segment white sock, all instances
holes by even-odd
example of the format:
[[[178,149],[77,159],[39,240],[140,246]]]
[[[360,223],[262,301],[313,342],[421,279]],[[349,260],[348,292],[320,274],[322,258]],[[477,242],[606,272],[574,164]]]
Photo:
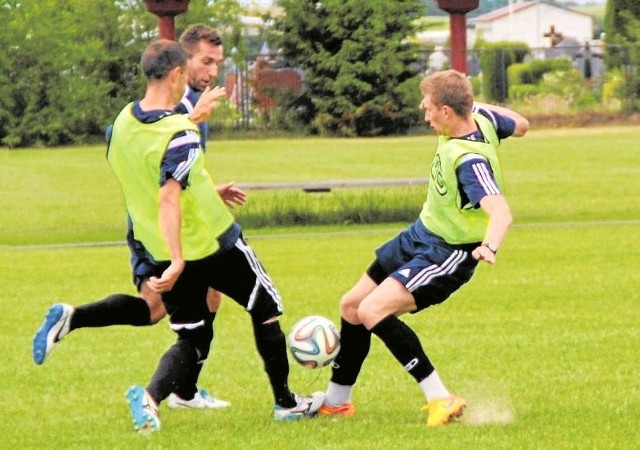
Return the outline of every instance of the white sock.
[[[444,385],[436,371],[434,370],[428,377],[422,380],[419,384],[428,402],[434,398],[445,398],[451,395]]]
[[[329,382],[324,403],[329,406],[334,407],[340,406],[349,402],[350,401],[351,393],[353,386],[341,385],[337,384],[333,382]]]

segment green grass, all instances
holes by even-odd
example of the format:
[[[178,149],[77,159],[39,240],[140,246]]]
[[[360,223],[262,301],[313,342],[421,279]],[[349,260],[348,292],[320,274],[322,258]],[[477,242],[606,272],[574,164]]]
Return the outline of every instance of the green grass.
[[[0,371],[5,392],[0,399],[0,427],[6,448],[81,447],[122,448],[193,448],[201,444],[226,448],[538,448],[634,448],[640,416],[640,393],[637,387],[637,347],[640,318],[636,280],[632,275],[640,263],[639,252],[630,250],[629,243],[640,240],[640,225],[614,225],[585,226],[578,223],[570,226],[514,227],[495,267],[481,266],[473,281],[442,305],[405,320],[414,327],[447,385],[469,401],[465,425],[435,430],[427,429],[418,410],[422,401],[420,391],[377,339],[353,396],[359,412],[353,420],[322,420],[293,424],[277,424],[270,421],[271,394],[254,348],[248,316],[230,300],[224,301],[216,323],[216,341],[200,383],[234,404],[229,411],[173,411],[162,407],[163,431],[148,439],[133,434],[123,393],[130,383],[147,383],[160,355],[174,339],[166,324],[144,329],[120,328],[74,331],[52,354],[44,366],[36,367],[30,360],[30,339],[51,301],[62,298],[76,305],[115,291],[130,291],[126,247],[10,250],[3,255],[8,268],[0,301],[10,311],[0,333],[4,359]],[[287,330],[303,315],[321,314],[338,321],[337,299],[360,275],[372,257],[372,250],[402,226],[353,227],[287,235],[249,233],[249,238],[284,297],[286,312],[281,321]],[[300,392],[325,388],[330,370],[312,371],[292,364],[290,385]]]
[[[353,396],[359,414],[351,419],[278,424],[271,421],[271,393],[254,346],[247,314],[226,298],[218,317],[212,354],[202,374],[201,385],[234,404],[228,411],[174,411],[162,406],[163,430],[149,439],[133,433],[124,396],[128,384],[148,382],[160,355],[175,339],[167,324],[140,329],[128,327],[76,331],[66,338],[41,368],[33,365],[30,354],[31,338],[51,302],[61,299],[76,305],[116,292],[131,292],[127,247],[28,247],[21,244],[122,240],[123,219],[119,195],[100,148],[1,152],[0,161],[5,173],[2,182],[3,213],[0,217],[1,305],[6,312],[0,330],[2,395],[0,399],[0,430],[5,448],[266,448],[363,449],[402,448],[637,449],[640,395],[637,382],[640,311],[636,270],[640,266],[637,186],[640,170],[637,160],[639,129],[633,128],[533,131],[530,137],[506,142],[501,154],[516,222],[500,252],[497,266],[480,266],[473,280],[442,305],[404,319],[415,329],[448,388],[469,400],[464,424],[428,430],[418,410],[423,400],[419,389],[376,338]],[[246,234],[284,297],[283,329],[287,330],[303,315],[322,314],[338,322],[338,299],[355,282],[373,258],[372,250],[407,224],[396,224],[247,229]],[[216,143],[208,156],[210,168],[223,167],[219,181],[299,181],[350,178],[424,177],[435,144],[431,137],[374,140],[284,140]],[[313,371],[292,364],[290,384],[297,391],[323,390],[330,376],[330,370]]]
[[[613,217],[622,220],[637,219],[636,197],[637,184],[629,182],[640,176],[637,154],[640,131],[637,127],[610,127],[586,129],[533,130],[526,138],[506,140],[501,151],[510,202],[519,222],[533,222],[553,220],[599,220]],[[0,166],[4,169],[0,191],[3,201],[3,212],[0,216],[0,245],[8,245],[121,240],[124,211],[119,188],[105,159],[103,146],[54,150],[0,151]],[[207,164],[217,182],[297,182],[376,178],[387,179],[427,177],[436,142],[432,135],[381,139],[278,139],[211,142]],[[304,194],[293,191],[250,192],[249,201],[245,208],[237,212],[239,221],[250,227],[300,223],[300,218],[317,223],[349,223],[369,220],[371,216],[390,222],[415,217],[423,199],[421,187],[399,188],[337,189],[328,194]]]

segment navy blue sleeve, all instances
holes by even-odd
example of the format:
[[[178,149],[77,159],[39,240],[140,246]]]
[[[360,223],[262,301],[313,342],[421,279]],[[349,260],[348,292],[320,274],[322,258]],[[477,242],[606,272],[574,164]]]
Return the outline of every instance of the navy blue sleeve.
[[[105,139],[108,145],[110,143],[112,135],[113,128],[113,124],[111,124],[107,126],[105,132]]]
[[[176,134],[169,143],[161,164],[160,186],[164,185],[168,179],[172,178],[180,183],[183,189],[187,189],[190,170],[200,150],[199,134],[193,131],[187,130]]]
[[[474,105],[473,107],[473,111],[482,115],[488,119],[492,124],[497,133],[499,139],[501,140],[513,135],[516,125],[515,121],[509,117],[500,114],[484,106]]]
[[[189,115],[193,110],[200,97],[201,93],[194,90],[188,86],[180,102],[174,107],[174,112],[185,115]],[[208,132],[208,124],[206,120],[198,124],[200,132],[200,143],[202,151],[205,152],[207,148]]]
[[[190,114],[193,110],[198,100],[200,94],[195,91],[188,86],[187,86],[184,94],[179,103],[174,107],[174,112],[181,114],[186,115]]]
[[[466,207],[470,206],[477,209],[480,205],[480,200],[487,195],[499,195],[501,192],[497,184],[491,167],[487,160],[482,156],[477,154],[467,154],[462,159],[456,170],[459,185],[458,186],[462,199],[461,206]]]
[[[181,102],[177,104],[174,109],[174,112],[178,114],[187,115],[189,114],[189,111],[186,106],[185,103]]]

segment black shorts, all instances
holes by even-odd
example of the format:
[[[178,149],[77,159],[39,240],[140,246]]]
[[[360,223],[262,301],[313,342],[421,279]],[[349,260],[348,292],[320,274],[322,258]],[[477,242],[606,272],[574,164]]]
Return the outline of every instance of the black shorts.
[[[226,250],[219,251],[201,260],[187,262],[183,272],[171,291],[163,294],[162,298],[170,317],[171,327],[175,330],[194,326],[207,317],[209,313],[206,300],[207,289],[210,287],[225,294],[248,311],[254,319],[262,322],[272,317],[281,315],[283,311],[280,297],[274,285],[251,248],[240,235],[236,240],[234,245]],[[158,268],[160,273],[169,265],[165,263]]]

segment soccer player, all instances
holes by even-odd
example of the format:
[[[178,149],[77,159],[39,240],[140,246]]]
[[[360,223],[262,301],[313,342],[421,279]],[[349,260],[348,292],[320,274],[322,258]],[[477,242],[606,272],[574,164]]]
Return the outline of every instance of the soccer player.
[[[432,162],[427,197],[418,220],[412,225],[376,250],[376,258],[358,282],[341,298],[341,349],[335,361],[325,400],[318,415],[355,415],[355,408],[351,401],[351,394],[364,361],[369,351],[372,333],[379,337],[405,370],[416,380],[426,399],[427,426],[441,426],[462,415],[465,404],[464,399],[449,392],[424,351],[416,333],[398,317],[405,313],[415,313],[444,301],[471,278],[479,261],[495,264],[497,253],[512,221],[510,209],[505,199],[502,172],[496,152],[501,140],[510,136],[523,136],[528,130],[528,121],[520,115],[506,108],[489,105],[473,104],[472,87],[464,75],[454,70],[447,70],[430,75],[421,81],[421,91],[424,96],[420,106],[425,111],[425,119],[439,135],[438,149]]]
[[[208,321],[207,289],[211,287],[222,292],[243,307],[251,316],[255,341],[274,394],[274,419],[279,420],[295,420],[314,415],[324,401],[324,392],[303,396],[292,393],[288,386],[289,369],[285,339],[278,320],[282,310],[279,294],[253,251],[243,239],[240,226],[236,223],[217,191],[204,165],[204,158],[199,145],[200,138],[197,127],[183,115],[173,113],[172,106],[183,93],[187,82],[186,55],[179,44],[166,40],[160,40],[149,45],[142,54],[141,65],[148,82],[144,98],[127,105],[115,120],[107,158],[122,188],[136,238],[142,243],[154,262],[155,275],[148,279],[149,288],[162,294],[162,300],[169,315],[171,328],[179,335],[177,341],[162,357],[155,372],[146,388],[136,385],[130,387],[127,394],[135,429],[139,431],[157,431],[160,427],[158,405],[187,377],[194,364],[207,358],[213,331]]]
[[[72,330],[88,327],[104,327],[114,325],[148,326],[158,322],[167,315],[160,295],[149,288],[145,281],[153,274],[153,266],[142,243],[135,239],[130,219],[128,222],[127,243],[130,249],[134,283],[141,297],[122,294],[115,294],[94,302],[76,307],[60,303],[51,306],[33,341],[33,357],[36,364],[42,364],[54,346]],[[217,76],[219,67],[223,59],[222,39],[216,30],[199,23],[186,28],[179,41],[188,54],[188,85],[174,112],[188,115],[193,122],[198,123],[201,148],[206,151],[208,132],[207,119],[221,97],[225,95],[224,88],[210,86]],[[195,385],[203,364],[199,364],[192,374],[193,379],[178,387],[169,397],[168,403],[171,408],[219,408],[231,406],[229,402],[215,398]],[[245,193],[230,183],[218,187],[218,191],[229,208],[243,204],[246,199]],[[209,316],[207,320],[213,323],[221,300],[220,293],[212,289],[208,291]],[[111,130],[111,126],[107,131],[107,141],[110,140]]]

